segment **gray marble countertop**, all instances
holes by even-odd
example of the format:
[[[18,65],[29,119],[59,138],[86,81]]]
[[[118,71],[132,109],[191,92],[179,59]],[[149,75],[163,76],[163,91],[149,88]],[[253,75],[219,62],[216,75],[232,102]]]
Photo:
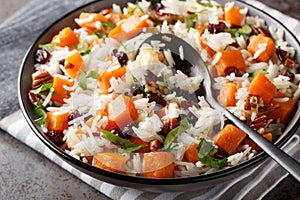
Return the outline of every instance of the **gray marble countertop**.
[[[15,139],[5,132],[0,129],[0,199],[100,199],[108,199],[108,198],[96,190],[87,185],[77,178],[50,161],[42,155],[38,153]],[[291,176],[289,176],[281,182],[270,192],[263,199],[300,199],[300,184],[295,181]],[[265,4],[299,20],[300,20],[300,1],[288,0],[283,1],[263,0],[261,1]],[[11,1],[0,0],[0,23],[2,22],[25,4],[29,0],[9,0]],[[6,113],[1,113],[1,118],[7,115]],[[12,111],[16,110],[18,108],[13,108]]]

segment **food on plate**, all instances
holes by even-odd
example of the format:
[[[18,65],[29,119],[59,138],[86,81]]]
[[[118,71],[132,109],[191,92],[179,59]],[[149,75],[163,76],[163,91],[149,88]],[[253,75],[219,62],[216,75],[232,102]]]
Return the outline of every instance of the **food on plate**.
[[[299,82],[299,66],[295,59],[296,51],[284,39],[284,32],[268,25],[260,17],[248,15],[247,8],[239,7],[232,2],[221,5],[213,1],[144,0],[128,4],[123,9],[114,3],[111,8],[104,8],[92,13],[83,12],[74,20],[78,26],[72,28],[67,26],[50,38],[48,44],[40,44],[35,56],[35,71],[32,75],[32,89],[28,92],[36,117],[36,123],[40,125],[46,136],[68,154],[82,161],[102,169],[114,172],[151,178],[166,178],[196,176],[231,167],[251,158],[262,150],[243,132],[216,110],[211,108],[199,91],[203,78],[196,68],[174,65],[188,53],[178,44],[180,54],[178,58],[173,57],[172,52],[162,49],[164,42],[154,41],[141,45],[145,39],[156,33],[171,33],[183,39],[197,50],[211,73],[218,102],[272,143],[276,140],[289,122],[300,95]]]

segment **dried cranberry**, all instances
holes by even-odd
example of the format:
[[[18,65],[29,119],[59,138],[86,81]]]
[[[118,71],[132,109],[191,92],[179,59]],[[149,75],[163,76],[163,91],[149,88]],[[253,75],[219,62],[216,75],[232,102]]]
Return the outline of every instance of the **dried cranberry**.
[[[217,33],[224,32],[226,27],[226,24],[225,23],[220,21],[218,24],[211,24],[211,22],[208,26],[208,31],[213,34],[213,33]]]
[[[217,150],[216,154],[214,154],[214,158],[221,159],[225,158],[229,156],[227,152],[220,148],[218,148],[218,152]]]
[[[64,144],[63,139],[64,136],[63,133],[51,130],[51,131],[48,132],[49,138],[52,142],[58,146],[62,146]]]
[[[142,90],[139,88],[141,87],[139,87],[135,85],[135,86],[132,87],[131,90],[132,95],[135,96],[141,94],[143,94]]]
[[[255,35],[264,34],[266,36],[271,37],[271,35],[268,30],[262,27],[259,27],[255,25],[251,25],[252,33]]]
[[[166,102],[162,96],[158,94],[154,93],[149,93],[148,92],[147,97],[149,100],[149,102],[155,102],[160,105],[164,107],[165,105],[166,107]]]
[[[71,121],[80,116],[80,114],[78,110],[73,110],[70,114],[68,118],[68,121]]]
[[[229,74],[234,73],[236,77],[241,77],[242,76],[242,72],[235,67],[227,67],[224,72],[225,72],[226,75],[231,75]]]
[[[63,66],[64,66],[65,60],[66,59],[63,59],[59,61],[59,64]]]
[[[280,48],[279,46],[276,50],[276,53],[280,61],[280,62],[284,63],[287,58],[287,52],[281,49]]]
[[[158,12],[159,11],[164,8],[164,7],[161,2],[155,2],[157,3],[152,3],[150,7],[151,9]]]
[[[116,57],[118,60],[118,61],[122,67],[123,66],[126,65],[128,61],[128,57],[126,53],[122,51],[117,50],[119,49],[114,49],[112,52],[112,56]]]
[[[46,49],[37,49],[35,56],[35,60],[37,63],[41,63],[43,64],[47,63],[50,59],[51,55]]]
[[[286,71],[284,75],[285,76],[289,77],[291,79],[288,81],[293,82],[295,79],[295,74],[289,71]]]

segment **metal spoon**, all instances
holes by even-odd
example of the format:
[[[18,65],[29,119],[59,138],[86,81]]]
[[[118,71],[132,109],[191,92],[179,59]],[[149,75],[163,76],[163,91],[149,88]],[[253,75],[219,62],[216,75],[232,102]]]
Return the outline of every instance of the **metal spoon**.
[[[296,179],[300,182],[300,164],[294,159],[287,154],[282,150],[267,140],[230,112],[225,108],[219,104],[214,96],[212,87],[212,83],[210,75],[208,70],[205,64],[197,51],[190,45],[186,42],[180,38],[174,35],[170,34],[160,34],[155,34],[146,39],[143,43],[151,44],[151,41],[159,41],[165,45],[162,49],[170,50],[173,56],[180,56],[180,52],[179,48],[181,45],[183,50],[184,56],[184,60],[177,59],[181,63],[176,63],[176,67],[178,67],[184,70],[184,68],[188,70],[191,67],[196,67],[201,74],[204,78],[203,84],[204,88],[202,87],[205,93],[205,97],[210,106],[222,113],[238,127],[242,130],[263,150],[274,160],[280,165]]]

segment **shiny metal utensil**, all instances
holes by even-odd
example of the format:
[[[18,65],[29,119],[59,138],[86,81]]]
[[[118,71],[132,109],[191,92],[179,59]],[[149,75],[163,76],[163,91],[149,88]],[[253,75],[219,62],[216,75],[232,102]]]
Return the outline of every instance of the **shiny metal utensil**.
[[[175,64],[178,69],[184,70],[188,70],[192,67],[196,67],[201,76],[204,78],[202,86],[200,90],[205,97],[210,106],[222,113],[238,127],[246,133],[258,146],[287,171],[296,179],[300,182],[300,165],[297,161],[287,154],[282,150],[267,140],[259,134],[217,102],[215,97],[213,93],[212,84],[211,78],[208,70],[205,64],[197,51],[190,45],[182,39],[172,34],[155,34],[146,39],[143,43],[151,44],[151,41],[159,41],[165,45],[160,49],[170,50],[173,56],[179,57],[182,52],[179,51],[182,46],[184,56],[184,60],[179,60],[180,63]]]

